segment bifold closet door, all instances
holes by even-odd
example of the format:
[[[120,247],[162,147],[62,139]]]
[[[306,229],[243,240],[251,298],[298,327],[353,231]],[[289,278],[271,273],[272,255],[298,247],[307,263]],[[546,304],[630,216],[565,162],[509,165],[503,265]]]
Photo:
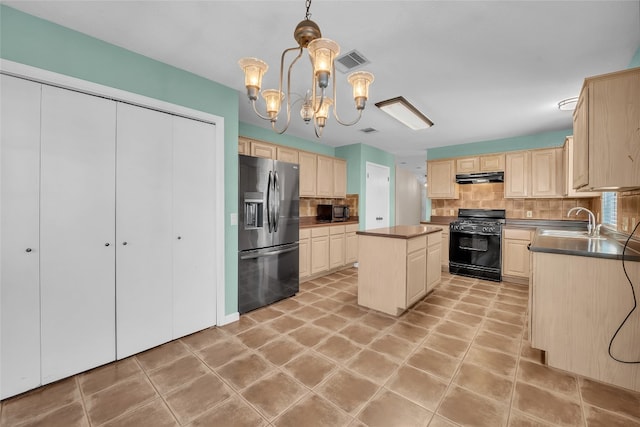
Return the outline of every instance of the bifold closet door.
[[[40,109],[41,85],[27,80],[1,75],[0,80],[0,215],[1,221],[0,252],[0,400],[39,386],[41,381],[40,356],[39,220],[40,133]]]
[[[173,217],[174,221],[173,252],[173,299],[174,316],[173,339],[216,325],[215,263],[215,125],[185,118],[173,116]]]
[[[173,308],[172,291],[172,116],[167,114],[118,102],[117,113],[117,170],[116,235],[117,241],[116,262],[117,358],[120,359],[172,340]]]
[[[49,86],[42,86],[41,171],[40,251],[42,382],[45,384],[106,363],[115,359],[115,258],[114,252],[115,148],[115,102],[101,98]]]

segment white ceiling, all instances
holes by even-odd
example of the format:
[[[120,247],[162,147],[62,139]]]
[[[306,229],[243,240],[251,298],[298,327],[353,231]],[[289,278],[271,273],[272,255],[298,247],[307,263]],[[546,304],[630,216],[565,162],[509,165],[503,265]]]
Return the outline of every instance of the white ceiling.
[[[375,74],[363,120],[351,127],[339,126],[332,117],[318,143],[336,147],[356,143],[364,143],[397,155],[397,162],[419,174],[424,174],[425,151],[430,148],[572,128],[571,113],[557,110],[557,102],[564,98],[578,95],[584,77],[626,68],[640,45],[640,1],[364,1],[314,0],[311,6],[312,19],[320,26],[324,36],[338,41],[344,54],[355,48],[371,62],[365,69]],[[292,36],[295,25],[305,17],[304,0],[266,1],[3,1],[4,4],[221,83],[239,91],[241,121],[265,127],[270,125],[254,115],[246,99],[242,73],[237,64],[239,57],[257,56],[271,65],[265,79],[264,88],[277,87],[280,56],[283,49],[296,46]],[[378,110],[373,103],[397,96],[404,96],[436,124],[428,130],[413,131]],[[342,120],[349,121],[355,117],[345,75],[338,72],[338,102]],[[312,126],[305,126],[295,110],[288,133],[315,141]],[[309,61],[302,57],[294,83],[310,80]],[[359,130],[368,127],[378,129],[377,133],[365,134]],[[295,84],[292,91],[302,93],[306,85]]]

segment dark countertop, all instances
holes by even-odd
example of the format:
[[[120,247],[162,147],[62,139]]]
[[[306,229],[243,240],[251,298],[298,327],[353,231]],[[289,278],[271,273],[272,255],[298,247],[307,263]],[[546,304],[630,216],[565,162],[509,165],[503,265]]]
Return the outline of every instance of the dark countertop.
[[[624,245],[615,239],[603,234],[601,236],[605,239],[582,239],[546,236],[540,235],[540,231],[544,228],[538,228],[538,230],[534,235],[528,250],[535,252],[540,252],[579,256],[621,260]],[[625,252],[625,261],[633,261],[640,262],[640,253],[628,247]]]
[[[355,234],[371,236],[391,238],[408,239],[437,232],[442,231],[442,227],[438,227],[423,225],[399,225],[390,227],[359,231]]]
[[[344,225],[359,224],[359,216],[352,216],[349,220],[345,221],[333,222],[320,222],[316,220],[316,217],[300,217],[299,225],[299,229],[310,228],[325,226],[331,226]]]

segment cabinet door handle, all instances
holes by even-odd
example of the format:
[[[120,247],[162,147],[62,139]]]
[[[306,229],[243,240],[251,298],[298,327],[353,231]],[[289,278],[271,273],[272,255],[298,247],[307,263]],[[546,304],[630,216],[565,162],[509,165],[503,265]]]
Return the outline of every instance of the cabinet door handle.
[[[127,245],[127,242],[125,241],[121,244],[123,245]]]
[[[180,236],[178,236],[177,239],[180,240],[183,238]]]
[[[32,250],[31,248],[26,248],[25,252],[29,253],[33,251]]]
[[[105,243],[105,245],[106,247],[110,246],[110,243]]]

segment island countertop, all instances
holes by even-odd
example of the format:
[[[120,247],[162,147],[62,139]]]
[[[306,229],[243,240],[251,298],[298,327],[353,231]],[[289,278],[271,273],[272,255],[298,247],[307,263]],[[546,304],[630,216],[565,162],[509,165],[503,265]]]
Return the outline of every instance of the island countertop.
[[[442,231],[442,227],[422,225],[398,225],[396,226],[366,230],[357,232],[358,235],[403,239],[408,239],[437,232]]]

